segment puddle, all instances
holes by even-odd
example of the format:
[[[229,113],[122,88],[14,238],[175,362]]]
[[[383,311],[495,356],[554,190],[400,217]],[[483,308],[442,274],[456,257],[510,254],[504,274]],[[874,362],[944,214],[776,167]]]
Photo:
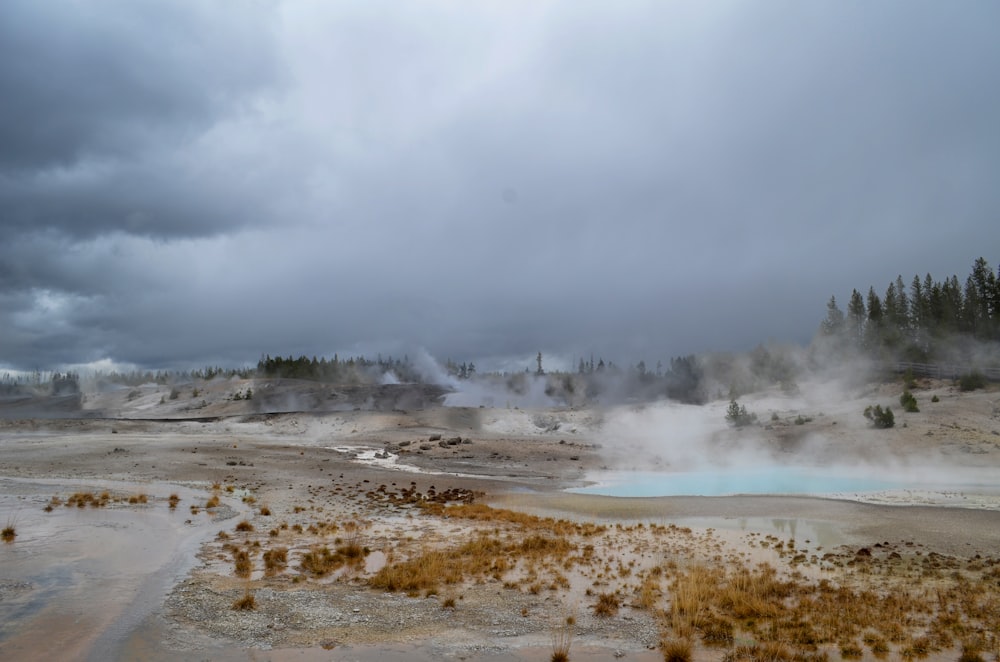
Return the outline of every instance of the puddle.
[[[171,484],[0,478],[0,517],[12,518],[17,528],[17,540],[0,548],[0,659],[113,659],[133,628],[157,609],[170,588],[195,566],[198,548],[218,527],[208,515],[192,516],[183,505],[205,499],[205,493]],[[150,501],[144,505],[112,504],[104,508],[56,506],[49,514],[42,510],[54,494],[64,498],[76,491],[105,491],[120,495],[146,493]],[[182,498],[182,506],[171,512],[165,498],[175,492]]]

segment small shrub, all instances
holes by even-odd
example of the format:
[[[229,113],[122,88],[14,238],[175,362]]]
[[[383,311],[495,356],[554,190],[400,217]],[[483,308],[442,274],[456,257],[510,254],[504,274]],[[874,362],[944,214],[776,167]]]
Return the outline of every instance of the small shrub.
[[[916,399],[909,390],[905,390],[900,397],[899,401],[905,412],[911,412],[909,413],[919,412]]]
[[[875,405],[866,407],[863,413],[864,417],[870,420],[875,428],[883,429],[892,428],[894,425],[894,416],[890,407],[884,409],[879,405]]]
[[[940,402],[940,398],[936,394],[932,396],[931,401],[932,403],[936,403]]]
[[[235,530],[239,532],[253,532],[254,528],[252,524],[247,520],[242,520],[236,525]]]
[[[453,597],[448,597],[442,601],[442,609],[456,609],[456,599]]]
[[[209,498],[206,502],[204,506],[206,509],[219,507],[220,503],[220,499],[218,495],[214,495]]]
[[[169,496],[168,500],[169,508],[172,510],[176,508],[180,500],[180,498],[175,492]]]
[[[980,389],[986,387],[986,381],[984,376],[976,370],[959,377],[959,390],[965,392]]]
[[[4,543],[12,543],[15,539],[17,534],[16,529],[14,523],[9,521],[5,527],[0,532],[0,539],[2,539]]]
[[[734,398],[728,407],[725,417],[728,423],[734,427],[744,427],[753,424],[757,422],[757,414],[748,412],[745,405],[739,405]]]

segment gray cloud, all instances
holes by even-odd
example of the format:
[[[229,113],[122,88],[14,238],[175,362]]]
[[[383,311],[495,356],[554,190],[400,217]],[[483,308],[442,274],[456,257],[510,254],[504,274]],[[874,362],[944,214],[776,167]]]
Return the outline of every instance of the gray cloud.
[[[597,352],[623,362],[705,350],[743,348],[768,339],[807,341],[824,314],[826,298],[915,273],[961,274],[996,241],[1000,153],[1000,48],[990,31],[1000,13],[993,3],[967,3],[957,10],[932,3],[533,3],[524,6],[378,3],[262,2],[241,5],[149,1],[96,4],[10,2],[0,8],[0,333],[0,365],[31,368],[107,358],[151,366],[254,360],[260,352],[308,354],[426,347],[436,354],[473,358]]]

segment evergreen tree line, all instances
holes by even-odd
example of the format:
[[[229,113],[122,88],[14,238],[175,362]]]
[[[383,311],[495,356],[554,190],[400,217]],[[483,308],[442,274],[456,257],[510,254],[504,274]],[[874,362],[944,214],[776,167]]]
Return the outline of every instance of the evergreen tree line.
[[[918,362],[935,360],[946,349],[953,349],[956,339],[973,339],[989,342],[1000,341],[1000,274],[994,272],[986,260],[980,256],[962,285],[956,275],[936,282],[929,273],[922,279],[916,274],[907,287],[900,275],[889,284],[882,297],[870,286],[866,297],[854,288],[848,301],[846,315],[832,295],[827,304],[827,314],[820,327],[820,335],[832,340],[842,347],[858,350],[879,358],[892,358]]]
[[[386,372],[391,372],[402,382],[422,382],[421,376],[415,369],[407,355],[403,359],[383,358],[380,353],[375,360],[360,356],[341,360],[336,353],[332,359],[301,356],[297,358],[266,355],[259,360],[257,365],[256,376],[260,377],[304,379],[328,383],[347,384],[361,384],[376,383]]]

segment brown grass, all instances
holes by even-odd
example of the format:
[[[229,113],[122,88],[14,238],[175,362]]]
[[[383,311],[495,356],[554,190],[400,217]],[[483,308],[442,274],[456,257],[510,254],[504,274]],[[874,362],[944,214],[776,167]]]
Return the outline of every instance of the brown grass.
[[[573,632],[572,625],[567,618],[559,627],[555,629],[552,635],[552,652],[550,658],[550,662],[569,662],[570,659],[569,654],[572,642],[572,638]]]
[[[172,493],[168,499],[168,505],[171,510],[175,509],[180,501],[180,497],[176,493]]]
[[[5,543],[11,543],[15,540],[17,535],[16,528],[14,524],[9,522],[0,532],[0,539]]]
[[[235,530],[239,532],[253,532],[254,528],[252,524],[247,520],[242,520],[236,525]]]
[[[606,617],[616,615],[620,607],[620,601],[617,595],[613,593],[607,592],[598,595],[598,599],[593,608],[595,616]]]
[[[302,570],[316,577],[322,577],[342,567],[345,563],[345,559],[343,556],[331,551],[328,546],[315,546],[307,552],[303,553],[300,562],[300,566]]]
[[[247,589],[242,597],[233,602],[231,608],[232,610],[243,611],[253,610],[256,609],[256,602],[254,594]]]
[[[287,566],[287,555],[288,551],[286,547],[276,547],[264,552],[263,557],[265,568],[265,573],[269,576],[282,572]]]
[[[686,639],[672,639],[661,643],[661,651],[663,656],[664,662],[690,662],[692,655],[692,647],[690,641]]]
[[[234,574],[238,577],[245,578],[249,578],[252,572],[253,566],[251,558],[246,550],[238,549],[233,549],[234,567]]]
[[[214,494],[208,499],[204,505],[204,508],[209,509],[218,507],[221,503],[219,495]]]
[[[78,492],[71,495],[65,503],[66,507],[76,506],[78,508],[84,508],[88,506],[95,508],[106,507],[111,501],[111,496],[109,492],[105,491],[96,497],[92,492]]]

